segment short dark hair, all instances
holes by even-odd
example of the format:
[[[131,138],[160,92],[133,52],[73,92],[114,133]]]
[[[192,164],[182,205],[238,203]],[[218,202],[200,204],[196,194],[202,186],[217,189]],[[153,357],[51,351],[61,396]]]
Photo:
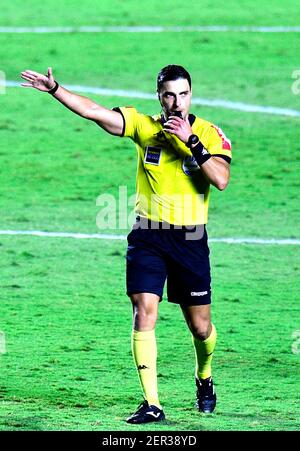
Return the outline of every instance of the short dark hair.
[[[188,80],[188,82],[191,89],[191,77],[189,73],[182,66],[174,65],[169,65],[161,69],[157,77],[157,89],[159,92],[164,82],[169,81],[171,81],[179,79],[184,79]]]

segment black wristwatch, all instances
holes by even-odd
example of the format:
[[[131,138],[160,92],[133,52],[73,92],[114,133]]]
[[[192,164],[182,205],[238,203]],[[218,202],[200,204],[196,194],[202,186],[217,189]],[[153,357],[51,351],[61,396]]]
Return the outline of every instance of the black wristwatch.
[[[196,144],[199,140],[199,137],[197,135],[193,134],[191,135],[190,135],[188,140],[186,144],[187,147],[190,148],[191,148],[191,146]]]
[[[47,92],[52,95],[56,92],[59,87],[59,85],[57,81],[55,80],[54,79],[55,84],[53,88],[52,88],[48,91]]]

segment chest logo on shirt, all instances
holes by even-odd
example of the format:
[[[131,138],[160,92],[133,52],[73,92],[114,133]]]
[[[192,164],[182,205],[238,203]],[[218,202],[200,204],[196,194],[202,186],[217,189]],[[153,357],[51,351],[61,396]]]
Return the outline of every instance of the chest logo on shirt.
[[[182,168],[183,172],[188,176],[191,176],[193,172],[194,173],[200,169],[200,168],[195,159],[193,156],[188,156],[183,159]]]
[[[156,165],[159,165],[160,163],[161,156],[162,152],[162,149],[158,147],[152,146],[147,146],[146,149],[144,161],[144,163]]]

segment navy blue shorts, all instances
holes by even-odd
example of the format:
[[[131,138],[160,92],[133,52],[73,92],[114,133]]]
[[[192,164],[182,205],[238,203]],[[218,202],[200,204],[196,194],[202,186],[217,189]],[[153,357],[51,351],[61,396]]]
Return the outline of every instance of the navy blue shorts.
[[[209,251],[205,226],[195,226],[195,229],[171,227],[167,229],[163,228],[162,223],[150,223],[156,227],[140,227],[140,221],[137,221],[127,238],[128,246],[126,258],[127,262],[126,280],[127,284],[127,295],[139,293],[154,293],[162,299],[164,285],[167,278],[167,294],[169,302],[186,305],[203,305],[211,303],[211,282],[209,256]]]

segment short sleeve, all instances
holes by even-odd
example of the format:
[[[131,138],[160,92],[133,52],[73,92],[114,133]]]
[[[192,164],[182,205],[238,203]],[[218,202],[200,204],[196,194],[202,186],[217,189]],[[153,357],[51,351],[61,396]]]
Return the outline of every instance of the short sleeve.
[[[207,148],[212,155],[224,157],[224,159],[230,163],[232,157],[231,146],[231,142],[224,133],[221,128],[211,124]]]
[[[116,107],[118,108],[113,108],[114,111],[118,111],[122,116],[124,121],[124,124],[122,136],[131,138],[131,139],[135,140],[137,130],[139,122],[139,117],[140,115],[135,108],[131,107]]]

